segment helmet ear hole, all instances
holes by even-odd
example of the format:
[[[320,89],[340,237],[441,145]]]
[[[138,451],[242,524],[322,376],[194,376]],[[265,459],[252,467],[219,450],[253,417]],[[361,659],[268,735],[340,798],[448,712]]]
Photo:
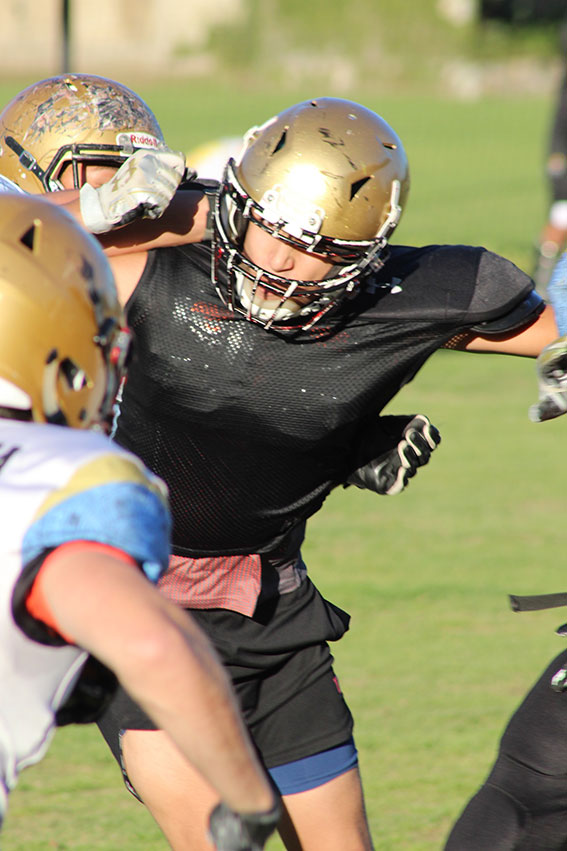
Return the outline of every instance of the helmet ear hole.
[[[86,387],[88,383],[86,374],[71,358],[64,358],[59,365],[59,376],[64,382],[69,390],[74,391],[79,391]]]
[[[61,409],[64,405],[63,398],[60,394],[61,384],[63,385],[63,390],[71,393],[80,391],[88,386],[86,374],[71,358],[64,358],[59,361],[55,351],[50,354],[46,364],[42,389],[44,411],[47,421],[53,423],[68,424],[67,418]],[[79,412],[79,420],[83,420],[86,415]]]
[[[43,199],[22,193],[8,192],[0,194],[0,331],[0,406],[7,408],[31,410],[34,421],[88,428],[106,422],[122,372],[123,357],[112,358],[113,347],[125,351],[129,336],[108,262],[97,240],[81,228],[67,212]]]

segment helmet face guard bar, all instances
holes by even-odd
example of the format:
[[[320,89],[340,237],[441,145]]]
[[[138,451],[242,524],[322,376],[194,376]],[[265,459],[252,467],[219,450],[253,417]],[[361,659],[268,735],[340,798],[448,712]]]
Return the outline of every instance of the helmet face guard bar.
[[[278,332],[307,331],[340,302],[344,296],[353,291],[357,283],[356,278],[349,282],[341,292],[335,291],[335,297],[322,295],[301,307],[292,315],[284,306],[287,300],[292,298],[297,286],[306,283],[283,279],[288,289],[272,289],[267,281],[262,280],[266,275],[265,270],[259,269],[259,275],[254,276],[251,271],[239,265],[237,252],[231,251],[227,252],[213,241],[213,259],[211,271],[212,282],[221,301],[233,312],[244,314],[249,321],[262,326],[268,330],[272,328]],[[253,311],[254,300],[259,286],[277,295],[279,303],[268,310]],[[238,276],[252,282],[251,292],[247,299],[248,307],[243,305],[237,291],[237,280]],[[222,263],[225,267],[226,281],[226,291],[220,282],[220,269]],[[281,318],[282,311],[288,314],[285,318]]]
[[[239,251],[231,247],[223,231],[215,235],[213,242],[213,258],[211,270],[212,282],[220,299],[231,311],[243,313],[248,320],[263,325],[267,330],[275,324],[278,330],[308,330],[341,301],[343,297],[352,292],[358,283],[358,269],[348,268],[349,274],[311,283],[281,277],[266,271],[241,255]],[[276,296],[279,302],[268,311],[252,311],[258,287]],[[294,296],[313,296],[312,300],[297,309],[291,317],[283,305]],[[238,291],[237,282],[240,277],[241,287],[243,280],[251,281],[251,291],[247,298],[248,304],[246,308],[243,304]],[[223,289],[221,265],[223,265],[226,278],[225,289]],[[289,318],[282,318],[282,312],[288,313]]]
[[[211,271],[212,282],[220,299],[231,311],[244,314],[248,320],[269,329],[275,324],[274,330],[285,331],[307,330],[320,320],[323,315],[336,306],[343,296],[354,289],[357,282],[355,278],[340,287],[334,287],[334,297],[330,294],[325,294],[318,290],[314,293],[316,285],[312,285],[311,292],[318,297],[297,309],[293,314],[285,308],[285,303],[295,295],[300,286],[306,292],[305,282],[281,278],[267,273],[259,267],[244,262],[235,250],[227,250],[213,241],[213,261]],[[276,296],[279,302],[268,310],[253,310],[258,286]],[[242,304],[242,299],[239,295],[237,281],[249,280],[252,284],[246,307]],[[220,265],[225,265],[226,283],[226,291],[222,290]],[[275,282],[280,282],[278,287]]]
[[[135,148],[127,148],[118,145],[83,143],[76,143],[61,146],[45,173],[47,191],[63,188],[59,178],[60,167],[67,162],[71,163],[73,171],[73,183],[75,188],[81,188],[78,166],[81,163],[102,163],[121,165],[133,152]]]
[[[100,163],[119,166],[140,147],[130,143],[122,145],[83,143],[75,143],[61,146],[46,170],[41,168],[31,153],[25,150],[19,142],[11,136],[7,136],[5,140],[7,145],[16,153],[22,166],[34,174],[41,182],[46,192],[64,189],[58,177],[62,164],[71,163],[73,171],[73,184],[75,188],[81,188],[78,166],[81,163]]]

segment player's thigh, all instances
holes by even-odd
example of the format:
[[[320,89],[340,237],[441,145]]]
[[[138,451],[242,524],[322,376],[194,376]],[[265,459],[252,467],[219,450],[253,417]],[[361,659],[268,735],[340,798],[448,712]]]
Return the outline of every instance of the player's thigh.
[[[297,794],[285,795],[283,799],[287,815],[282,820],[280,833],[288,851],[352,851],[369,851],[373,848],[365,810],[359,770],[355,768],[320,786]]]
[[[210,812],[219,800],[218,795],[181,754],[165,732],[156,730],[127,730],[122,736],[122,758],[129,781],[162,830],[174,851],[213,851],[214,846],[208,842],[206,837]]]

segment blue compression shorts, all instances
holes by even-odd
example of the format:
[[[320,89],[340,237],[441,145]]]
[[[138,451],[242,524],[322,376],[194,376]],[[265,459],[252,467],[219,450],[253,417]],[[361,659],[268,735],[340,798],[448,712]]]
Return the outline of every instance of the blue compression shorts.
[[[347,743],[298,760],[268,769],[269,773],[282,795],[300,793],[319,786],[350,770],[358,765],[358,753],[352,737]]]

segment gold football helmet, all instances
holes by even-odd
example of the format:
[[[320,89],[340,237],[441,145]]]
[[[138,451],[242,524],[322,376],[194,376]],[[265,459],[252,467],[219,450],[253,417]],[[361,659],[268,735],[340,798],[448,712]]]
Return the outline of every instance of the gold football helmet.
[[[119,384],[124,374],[130,338],[117,297],[111,269],[98,242],[79,226],[67,212],[45,200],[23,194],[7,193],[0,196],[0,415],[85,428],[104,423],[110,413]]]
[[[154,115],[142,99],[127,87],[104,77],[82,74],[69,74],[45,79],[21,91],[0,113],[0,173],[31,193],[36,194],[63,188],[58,179],[64,166],[72,163],[75,187],[79,187],[78,162],[88,162],[105,165],[119,165],[138,148],[161,149],[165,147],[162,131]]]
[[[232,309],[246,312],[249,319],[271,326],[308,328],[356,287],[363,272],[381,266],[380,256],[399,221],[409,190],[409,167],[401,141],[389,125],[374,112],[352,101],[333,98],[321,98],[296,104],[250,132],[238,161],[228,160],[215,213],[215,282],[220,296]],[[321,282],[294,281],[268,273],[245,257],[241,249],[249,221],[295,247],[333,261],[333,271]],[[282,299],[278,308],[268,311],[254,308],[254,294],[258,286]],[[289,310],[293,294],[311,298],[294,312]]]

